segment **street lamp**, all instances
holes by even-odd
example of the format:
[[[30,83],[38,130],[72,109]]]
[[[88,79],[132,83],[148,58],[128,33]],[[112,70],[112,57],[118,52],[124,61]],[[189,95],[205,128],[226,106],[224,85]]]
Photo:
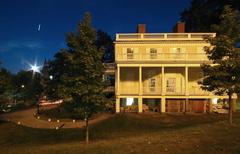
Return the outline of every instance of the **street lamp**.
[[[30,70],[32,70],[34,74],[35,72],[40,73],[40,66],[35,65],[37,64],[31,65],[30,63]]]
[[[51,76],[50,74],[49,79],[52,80],[53,78],[52,74]]]
[[[41,66],[38,66],[36,62],[33,64],[28,64],[30,67],[29,71],[30,69],[33,73],[33,78],[34,76],[34,75],[37,71],[37,73],[41,73],[40,70]],[[37,112],[39,115],[39,103],[40,103],[38,100],[37,105]],[[38,95],[35,96],[38,98]]]

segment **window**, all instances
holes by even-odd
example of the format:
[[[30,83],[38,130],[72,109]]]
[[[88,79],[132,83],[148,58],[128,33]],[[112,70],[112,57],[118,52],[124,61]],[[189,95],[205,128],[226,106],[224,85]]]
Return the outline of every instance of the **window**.
[[[179,53],[181,53],[181,48],[176,48],[176,52]]]
[[[129,106],[133,105],[134,103],[134,98],[127,98],[126,101],[126,105]]]
[[[180,53],[182,52],[181,48],[173,48],[173,58],[176,59],[180,59],[184,58],[181,56],[184,56]]]
[[[166,92],[175,92],[176,82],[176,78],[169,78],[167,79],[166,88]]]
[[[150,91],[155,91],[156,83],[156,79],[155,78],[151,78],[150,80],[149,78],[149,87]]]
[[[173,48],[173,52],[177,54],[180,54],[181,52],[181,48]]]
[[[127,48],[127,59],[133,59],[134,57],[134,53],[133,48]]]
[[[150,58],[152,59],[156,59],[157,57],[157,50],[154,48],[150,48]]]

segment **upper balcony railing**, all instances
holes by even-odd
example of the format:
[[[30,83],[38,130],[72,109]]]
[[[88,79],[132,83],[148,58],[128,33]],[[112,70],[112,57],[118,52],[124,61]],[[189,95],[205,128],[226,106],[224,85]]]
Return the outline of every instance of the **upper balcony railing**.
[[[208,61],[208,58],[206,54],[204,53],[158,53],[156,54],[117,54],[116,56],[116,60],[119,61],[154,61],[172,61],[170,60],[177,61]]]
[[[208,95],[213,94],[207,91],[203,90],[202,90],[200,86],[192,86],[190,87],[189,88],[189,95],[195,95],[199,96],[202,95],[206,95],[204,96]]]
[[[120,34],[116,34],[116,41],[125,41],[148,40],[203,40],[203,38],[207,36],[214,37],[215,37],[216,34],[214,33],[122,33]]]

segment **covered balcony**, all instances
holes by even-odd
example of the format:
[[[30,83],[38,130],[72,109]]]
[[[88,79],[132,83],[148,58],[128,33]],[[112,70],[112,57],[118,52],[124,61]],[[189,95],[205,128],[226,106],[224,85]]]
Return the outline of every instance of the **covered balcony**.
[[[189,67],[188,70],[188,87],[189,95],[198,96],[206,96],[211,94],[210,92],[202,90],[200,85],[197,83],[203,78],[203,74],[201,70],[201,68],[193,67]]]
[[[199,67],[118,67],[119,74],[116,78],[118,83],[116,85],[116,89],[117,95],[136,96],[140,95],[145,96],[159,96],[163,95],[170,96],[183,96],[187,95],[192,96],[207,96],[212,94],[206,91],[202,90],[198,83],[201,79],[203,75]],[[119,77],[119,82],[118,80]]]
[[[117,53],[116,58],[116,60],[120,62],[121,61],[127,61],[131,62],[138,61],[160,61],[164,62],[179,61],[184,61],[182,62],[189,61],[208,61],[207,55],[203,52],[204,53],[197,53],[193,52],[185,53],[172,53],[167,52],[163,53],[126,53]]]

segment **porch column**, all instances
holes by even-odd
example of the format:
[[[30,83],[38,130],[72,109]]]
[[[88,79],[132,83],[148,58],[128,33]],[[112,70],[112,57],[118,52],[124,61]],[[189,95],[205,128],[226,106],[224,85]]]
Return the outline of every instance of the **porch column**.
[[[232,99],[232,107],[233,105],[232,110],[234,112],[236,112],[237,106],[237,99],[233,98],[235,99]]]
[[[139,95],[142,95],[142,66],[140,66],[139,69]]]
[[[161,113],[165,113],[166,111],[166,99],[162,97],[161,100]]]
[[[183,105],[183,113],[186,114],[188,107],[189,103],[189,99],[187,98],[186,98]]]
[[[232,96],[232,111],[235,112],[236,112],[237,108],[237,94],[235,92]]]
[[[209,104],[209,113],[212,113],[212,98],[209,98],[208,102]]]
[[[141,113],[142,113],[143,109],[142,108],[143,101],[142,103],[142,97],[138,97],[138,112]]]
[[[202,112],[206,113],[207,111],[207,100],[204,100],[204,111]]]
[[[166,90],[165,81],[165,75],[164,74],[165,70],[163,69],[166,69],[162,66],[161,70],[162,78],[161,83],[162,81],[162,85],[161,89],[162,95],[165,95]]]
[[[189,95],[188,82],[188,67],[186,65],[185,70],[185,95]]]
[[[120,98],[116,98],[116,105],[115,103],[116,107],[115,105],[116,109],[116,113],[120,113]]]
[[[118,65],[117,70],[117,95],[121,94],[120,93],[120,67]]]

